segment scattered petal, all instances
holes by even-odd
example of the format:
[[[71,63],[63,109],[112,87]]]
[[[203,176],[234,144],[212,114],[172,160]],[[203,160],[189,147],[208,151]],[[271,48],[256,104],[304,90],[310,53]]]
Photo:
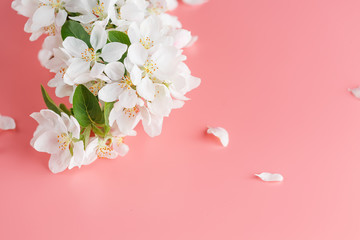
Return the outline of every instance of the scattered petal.
[[[209,0],[183,0],[184,3],[191,5],[199,5],[207,2]]]
[[[229,142],[229,136],[227,131],[223,128],[219,127],[214,127],[216,128],[208,128],[207,132],[208,134],[212,134],[218,138],[219,138],[221,142],[224,147],[227,147]]]
[[[256,174],[254,175],[258,177],[264,181],[283,181],[283,176],[280,174],[276,173],[274,174],[266,172],[264,172],[260,174]]]
[[[0,115],[0,129],[4,130],[8,130],[15,129],[16,125],[14,119],[10,117],[6,116],[4,116]]]
[[[360,87],[351,89],[349,87],[348,91],[352,93],[356,98],[360,98]]]

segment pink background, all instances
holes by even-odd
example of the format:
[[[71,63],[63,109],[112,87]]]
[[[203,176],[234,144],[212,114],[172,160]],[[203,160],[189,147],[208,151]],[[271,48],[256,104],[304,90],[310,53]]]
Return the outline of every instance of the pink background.
[[[89,166],[54,175],[47,168],[48,155],[35,151],[28,145],[37,124],[28,115],[45,107],[40,94],[40,84],[46,84],[52,75],[40,66],[36,57],[42,41],[29,42],[28,35],[22,31],[26,18],[17,15],[10,8],[10,1],[0,1],[1,54],[0,63],[1,73],[0,114],[14,116],[18,125],[16,131],[0,132],[0,239],[111,239],[134,240],[263,240],[317,240],[360,239],[360,102],[347,92],[347,88],[360,85],[360,0],[211,0],[206,5],[195,7],[182,5],[173,13],[179,16],[185,27],[200,37],[194,48],[186,50],[189,65],[195,75],[202,78],[202,85],[190,94],[191,100],[183,109],[174,111],[165,122],[162,136],[152,139],[146,136],[140,128],[138,136],[126,139],[132,150],[126,157],[115,160],[99,160]],[[230,145],[225,149],[212,137],[205,134],[207,125],[224,127],[230,132]],[[286,180],[282,183],[264,183],[252,175],[264,171],[283,173]]]

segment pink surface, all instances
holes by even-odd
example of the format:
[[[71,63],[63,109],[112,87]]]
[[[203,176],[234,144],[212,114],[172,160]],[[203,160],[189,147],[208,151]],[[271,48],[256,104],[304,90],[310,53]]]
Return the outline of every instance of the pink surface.
[[[47,82],[52,77],[36,60],[41,41],[31,43],[23,30],[25,19],[10,9],[10,1],[0,1],[1,51],[1,73],[0,114],[14,116],[18,125],[17,131],[0,132],[0,239],[111,239],[134,240],[263,240],[317,240],[360,239],[360,180],[358,176],[360,168],[360,102],[347,92],[347,88],[360,85],[360,2],[356,0],[273,0],[231,0],[225,1],[211,0],[208,4],[198,7],[180,6],[176,12],[185,27],[201,37],[195,46],[187,51],[189,65],[195,75],[203,79],[201,87],[190,94],[191,100],[183,109],[174,111],[165,122],[163,134],[153,140],[139,130],[139,136],[126,139],[132,150],[126,157],[115,160],[99,160],[89,166],[54,175],[47,168],[48,155],[34,151],[28,144],[37,123],[27,116],[45,107],[42,101],[39,85]],[[230,133],[229,148],[224,148],[213,138],[204,133],[207,125],[225,127]],[[264,183],[252,175],[264,171],[283,173],[286,180],[282,183]]]

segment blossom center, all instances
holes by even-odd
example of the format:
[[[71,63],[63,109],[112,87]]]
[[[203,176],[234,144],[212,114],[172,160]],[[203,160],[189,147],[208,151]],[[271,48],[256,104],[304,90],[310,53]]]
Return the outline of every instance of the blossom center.
[[[140,111],[136,105],[135,107],[131,108],[124,108],[123,110],[125,114],[128,118],[132,118],[136,116],[139,112]]]
[[[133,84],[130,78],[128,77],[130,76],[124,76],[119,84],[118,84],[121,88],[125,88],[129,90],[132,88]]]
[[[150,59],[146,60],[145,65],[144,63],[143,69],[144,73],[150,76],[152,76],[156,70],[160,69],[158,68],[156,63],[152,60],[148,60]]]
[[[159,1],[155,2],[150,3],[150,4],[148,8],[148,12],[151,14],[159,15],[163,13],[167,10],[165,6]]]
[[[69,135],[65,133],[62,133],[57,136],[58,148],[61,150],[65,150],[69,149],[69,146],[71,142],[71,139]]]
[[[51,25],[44,27],[45,33],[51,36],[55,36],[56,32],[56,29],[55,24],[51,24]]]
[[[96,153],[99,158],[110,158],[112,155],[113,150],[108,146],[104,144],[100,144],[100,145],[97,150]]]
[[[140,43],[144,46],[145,49],[149,49],[154,46],[154,41],[153,41],[148,37],[144,37],[140,39]]]
[[[87,84],[86,84],[88,87],[91,93],[93,93],[93,95],[97,96],[99,91],[105,86],[105,82],[99,79],[95,79],[97,80],[91,81]]]
[[[96,8],[95,6],[92,10],[92,12],[98,19],[102,20],[106,18],[107,16],[106,11],[105,13],[105,9],[104,2],[100,2],[102,3],[97,3]]]
[[[96,60],[97,56],[93,48],[89,48],[87,49],[83,52],[81,53],[82,59],[83,59],[87,62],[94,62]]]
[[[60,0],[48,0],[47,3],[40,3],[40,6],[50,6],[50,7],[55,9],[58,10],[63,8],[63,2]]]

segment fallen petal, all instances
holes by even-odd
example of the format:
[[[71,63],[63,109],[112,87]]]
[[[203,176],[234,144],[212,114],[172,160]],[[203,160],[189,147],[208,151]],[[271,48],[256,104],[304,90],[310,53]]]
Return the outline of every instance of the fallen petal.
[[[208,1],[209,0],[183,0],[184,3],[191,5],[199,5],[204,3]]]
[[[224,147],[227,147],[229,142],[229,136],[227,131],[223,128],[219,127],[214,127],[216,128],[208,128],[207,132],[208,134],[212,134],[220,139],[221,142]]]
[[[0,115],[0,129],[5,130],[15,129],[16,125],[14,119],[10,118],[12,117],[4,116]]]
[[[256,174],[254,175],[260,178],[264,181],[283,181],[283,176],[280,174],[276,173],[274,174],[266,172],[264,172],[260,174]]]
[[[360,98],[360,87],[351,89],[349,87],[348,91],[352,93],[356,98]]]

